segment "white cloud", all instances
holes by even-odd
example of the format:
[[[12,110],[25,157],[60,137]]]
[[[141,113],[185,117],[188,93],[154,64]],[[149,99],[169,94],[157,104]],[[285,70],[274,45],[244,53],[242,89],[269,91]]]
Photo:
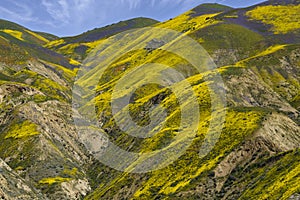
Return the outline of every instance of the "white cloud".
[[[74,0],[75,7],[73,7],[80,11],[85,11],[89,9],[95,1],[93,0]]]
[[[127,5],[130,10],[132,10],[138,8],[142,3],[142,1],[140,0],[121,0],[121,2],[123,5]]]
[[[55,21],[54,23],[56,24],[57,23],[66,24],[70,22],[70,16],[69,9],[70,7],[67,1],[65,0],[60,0],[56,2],[54,1],[46,0],[42,0],[42,4],[46,9],[46,10]]]
[[[23,4],[16,2],[12,2],[14,5],[14,10],[13,10],[0,6],[0,9],[1,13],[5,13],[6,18],[10,18],[12,19],[26,21],[30,21],[37,20],[37,18],[35,17],[33,17],[33,12],[30,8],[30,7],[24,4]]]
[[[93,11],[94,7],[95,0],[59,0],[55,1],[51,0],[42,0],[42,5],[45,9],[47,13],[51,16],[52,20],[52,24],[53,24],[57,27],[61,27],[67,24],[70,24],[81,23],[86,20],[87,16],[89,16],[89,12]]]

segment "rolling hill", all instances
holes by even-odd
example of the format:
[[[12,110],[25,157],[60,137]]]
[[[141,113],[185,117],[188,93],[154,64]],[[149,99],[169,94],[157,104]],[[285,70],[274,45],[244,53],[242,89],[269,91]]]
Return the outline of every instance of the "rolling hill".
[[[191,199],[297,199],[300,195],[300,47],[300,0],[272,0],[246,8],[236,9],[218,4],[204,4],[165,22],[159,22],[146,18],[137,18],[86,32],[74,37],[61,38],[45,33],[35,32],[8,21],[0,20],[0,198],[5,199]],[[144,84],[143,80],[157,76],[158,69],[148,63],[158,63],[171,69],[166,78],[179,71],[181,78],[170,87],[155,83]],[[99,161],[108,151],[110,145],[115,145],[126,151],[142,155],[133,161],[122,154],[110,156],[125,172],[112,168]],[[144,173],[129,173],[142,171],[149,167],[145,161],[149,161],[155,166],[161,157],[160,153],[171,147],[175,153],[166,154],[167,159],[162,161],[162,165],[175,157],[174,162],[160,169]],[[150,127],[143,138],[139,138],[133,130],[123,131],[128,115],[141,127]],[[204,48],[198,55],[196,46],[176,46],[176,40],[186,36]],[[197,71],[189,60],[179,56],[176,52],[194,56],[204,67]],[[81,116],[90,116],[91,106],[96,115],[90,119],[97,121],[98,126],[92,126]],[[97,129],[111,142],[106,146],[103,137],[100,143],[93,143],[99,136],[94,136]],[[201,152],[202,145],[208,140],[214,143],[210,152]],[[113,102],[121,102],[127,98],[129,103],[115,109]],[[197,124],[189,124],[193,113],[199,113]],[[151,128],[152,119],[161,118],[165,115],[164,119]],[[188,140],[190,144],[180,156],[181,148]],[[190,126],[196,126],[191,139]],[[170,31],[158,34],[153,29]],[[122,54],[113,59],[111,52]],[[217,88],[220,93],[212,94],[212,88]],[[140,79],[128,78],[133,73]],[[158,103],[165,113],[155,107]],[[195,97],[190,99],[189,92],[193,93]],[[209,54],[210,59],[202,58]],[[215,135],[219,129],[221,135]],[[190,83],[190,89],[185,85]],[[114,92],[119,87],[123,89]],[[182,120],[187,124],[181,125]]]

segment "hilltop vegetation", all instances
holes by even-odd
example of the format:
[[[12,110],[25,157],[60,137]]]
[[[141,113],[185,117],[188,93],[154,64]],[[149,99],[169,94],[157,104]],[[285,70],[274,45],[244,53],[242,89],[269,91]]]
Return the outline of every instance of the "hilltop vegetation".
[[[146,18],[138,18],[132,19],[125,21],[121,21],[115,24],[109,25],[102,28],[96,28],[74,37],[67,37],[52,41],[44,46],[58,52],[68,57],[82,61],[87,55],[91,50],[101,43],[102,39],[107,38],[116,34],[127,30],[149,26],[156,24],[158,21],[152,19]]]
[[[272,30],[275,34],[284,33],[282,34],[287,33],[296,30],[300,28],[300,18],[299,14],[300,10],[300,5],[289,5],[285,6],[277,5],[278,6],[268,5],[270,6],[259,7],[255,8],[255,9],[248,12],[247,11],[247,16],[255,20],[259,20],[266,24],[271,25],[272,25],[271,31]]]

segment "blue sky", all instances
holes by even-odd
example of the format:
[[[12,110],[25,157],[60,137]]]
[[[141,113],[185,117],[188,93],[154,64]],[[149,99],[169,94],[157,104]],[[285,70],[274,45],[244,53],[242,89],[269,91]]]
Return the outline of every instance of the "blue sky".
[[[176,16],[202,3],[218,3],[235,7],[244,7],[258,3],[264,0],[1,0],[0,5],[0,18],[12,21],[20,24],[32,30],[47,32],[60,36],[76,35],[96,27],[100,27],[119,21],[141,16],[148,17],[162,21]]]

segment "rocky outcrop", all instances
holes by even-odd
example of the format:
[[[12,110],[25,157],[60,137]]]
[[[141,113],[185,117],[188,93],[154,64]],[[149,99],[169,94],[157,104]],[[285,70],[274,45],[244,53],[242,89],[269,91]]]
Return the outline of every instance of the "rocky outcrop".
[[[7,200],[17,199],[30,200],[34,199],[35,200],[46,199],[45,196],[32,187],[31,183],[27,181],[26,181],[13,171],[4,161],[0,159],[0,199]]]

